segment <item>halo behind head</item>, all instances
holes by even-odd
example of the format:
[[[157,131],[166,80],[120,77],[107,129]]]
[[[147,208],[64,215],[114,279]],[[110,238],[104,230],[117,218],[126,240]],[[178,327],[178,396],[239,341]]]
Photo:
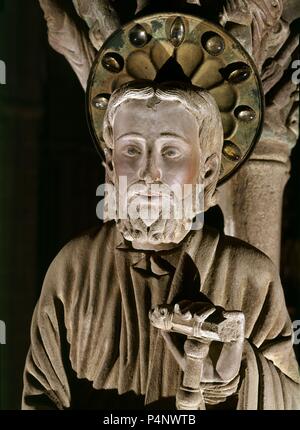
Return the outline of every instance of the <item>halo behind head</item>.
[[[103,122],[110,97],[114,91],[127,82],[148,80],[161,82],[174,80],[192,84],[207,90],[214,99],[220,111],[224,133],[219,183],[228,179],[241,165],[247,158],[260,135],[263,117],[263,98],[260,80],[255,67],[250,57],[237,41],[218,26],[196,17],[171,13],[166,13],[145,17],[135,20],[114,33],[104,44],[98,54],[90,75],[87,94],[87,109],[91,131],[95,139],[99,152],[103,154]]]

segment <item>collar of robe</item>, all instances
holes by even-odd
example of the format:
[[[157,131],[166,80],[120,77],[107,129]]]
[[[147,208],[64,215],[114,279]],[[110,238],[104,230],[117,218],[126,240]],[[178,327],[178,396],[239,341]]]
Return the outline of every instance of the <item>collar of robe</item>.
[[[123,238],[117,247],[117,248],[126,252],[130,253],[132,263],[131,264],[135,269],[144,271],[150,274],[158,277],[166,275],[173,274],[179,259],[182,252],[182,243],[175,247],[169,250],[165,251],[159,251],[139,250],[132,247],[131,243],[127,241]]]
[[[162,276],[170,273],[176,269],[183,255],[186,254],[192,259],[199,271],[203,280],[206,278],[206,273],[212,262],[219,239],[219,234],[216,230],[209,228],[209,235],[205,226],[202,230],[191,230],[186,236],[177,246],[170,250],[166,251],[146,251],[134,249],[129,241],[125,240],[117,228],[116,249],[130,253],[131,260],[131,264],[135,269],[147,271],[157,276]]]

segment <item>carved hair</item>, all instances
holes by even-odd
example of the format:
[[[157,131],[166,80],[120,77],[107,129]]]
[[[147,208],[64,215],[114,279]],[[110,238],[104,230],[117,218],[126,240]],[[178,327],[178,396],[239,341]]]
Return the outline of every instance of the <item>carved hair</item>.
[[[131,100],[148,100],[149,104],[161,101],[169,101],[181,103],[191,114],[195,116],[199,124],[199,143],[204,155],[203,162],[210,156],[215,153],[218,157],[218,173],[221,166],[221,158],[223,142],[223,129],[220,112],[214,99],[208,92],[204,90],[186,83],[174,82],[159,84],[152,82],[144,81],[146,82],[131,82],[122,86],[113,93],[110,99],[104,120],[103,129],[104,149],[113,149],[113,127],[116,114],[118,108],[122,103],[127,103]],[[215,191],[219,175],[216,179],[205,191],[205,205],[206,209],[215,204]]]

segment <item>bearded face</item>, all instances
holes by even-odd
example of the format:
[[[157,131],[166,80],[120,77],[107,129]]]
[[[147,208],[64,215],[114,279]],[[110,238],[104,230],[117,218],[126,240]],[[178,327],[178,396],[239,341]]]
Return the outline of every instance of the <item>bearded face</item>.
[[[203,196],[202,189],[204,188],[199,186],[171,187],[161,182],[157,183],[148,183],[141,181],[131,185],[126,190],[126,177],[117,178],[116,197],[115,201],[118,202],[116,219],[118,227],[122,233],[125,239],[142,244],[148,244],[153,245],[162,244],[179,243],[192,228],[193,220],[196,215],[203,212]]]
[[[114,184],[114,195],[107,193],[107,202],[115,202],[116,209],[114,218],[124,238],[146,249],[152,245],[179,243],[191,230],[195,216],[204,212],[204,189],[206,173],[209,167],[205,165],[205,157],[201,153],[199,141],[199,122],[194,115],[179,102],[158,100],[154,101],[132,99],[118,106],[115,116],[113,127],[113,147],[110,163],[112,167],[111,180]]]

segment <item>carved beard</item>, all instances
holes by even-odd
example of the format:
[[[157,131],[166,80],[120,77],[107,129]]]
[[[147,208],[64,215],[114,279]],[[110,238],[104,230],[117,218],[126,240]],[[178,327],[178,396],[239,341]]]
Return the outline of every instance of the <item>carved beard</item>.
[[[183,196],[173,191],[165,184],[145,184],[145,182],[138,182],[128,187],[127,193],[120,191],[118,184],[115,189],[115,201],[119,202],[120,208],[116,212],[115,220],[118,228],[126,240],[131,241],[135,241],[141,244],[148,244],[155,245],[181,242],[192,228],[195,216],[204,212],[203,193],[199,193],[199,186],[202,190],[201,184],[192,187],[190,195],[182,199]]]

